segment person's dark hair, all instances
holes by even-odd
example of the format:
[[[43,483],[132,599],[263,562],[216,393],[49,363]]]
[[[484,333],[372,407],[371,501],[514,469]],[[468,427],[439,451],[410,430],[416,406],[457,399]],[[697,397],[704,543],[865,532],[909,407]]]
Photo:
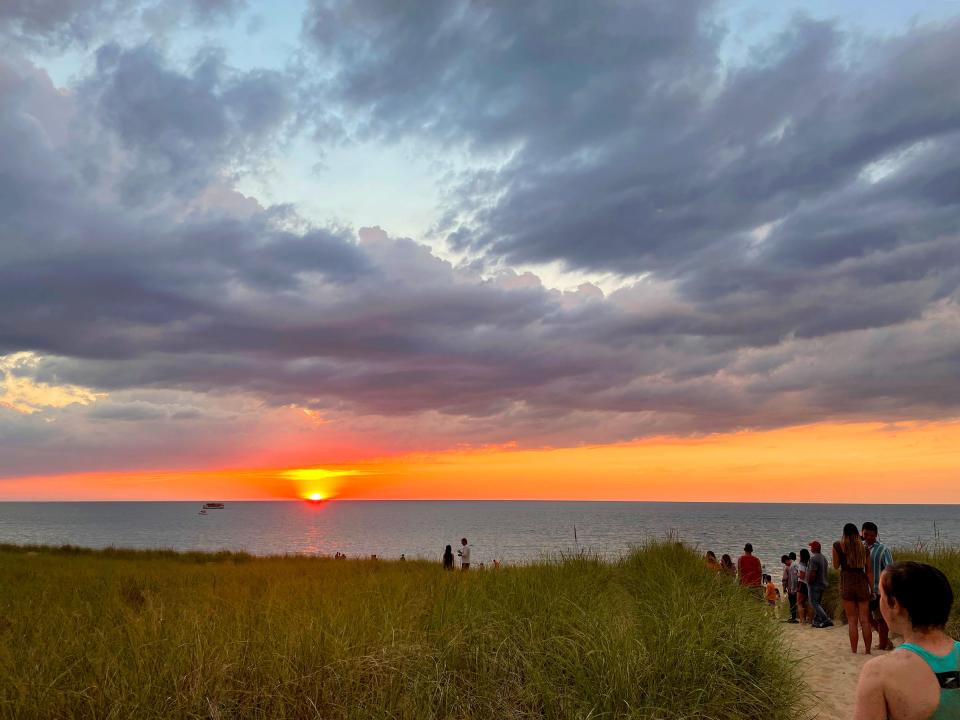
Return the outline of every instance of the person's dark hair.
[[[731,556],[728,554],[723,554],[721,558],[721,564],[727,567],[732,567],[733,563]]]
[[[859,531],[854,523],[846,523],[843,528],[843,533],[844,537],[850,537],[854,536],[859,537]]]
[[[861,528],[861,532],[869,530],[873,532],[878,533],[878,528],[876,524],[870,521],[866,521],[868,522],[864,522]]]
[[[881,577],[881,582],[888,599],[888,604],[892,607],[891,597],[906,610],[913,628],[924,630],[944,627],[948,620],[953,601],[953,592],[948,579],[942,571],[928,564],[912,561],[900,561],[887,566]]]
[[[791,551],[789,554],[789,558],[792,560],[797,560],[797,556],[796,552]]]
[[[805,563],[809,563],[810,559],[810,553],[808,549],[804,548],[800,552],[800,561]]]
[[[466,538],[462,538],[461,541],[462,544],[467,544],[467,540]]]
[[[784,564],[790,560],[789,556],[787,554],[783,554],[781,558],[781,563],[785,563]]]
[[[708,550],[706,553],[706,558],[709,559],[716,560],[716,556],[714,552],[712,550]]]
[[[746,543],[744,547],[744,551],[752,553],[753,551],[753,547],[751,543]]]
[[[445,553],[449,553],[452,554],[452,549],[451,545],[448,544],[445,549]]]

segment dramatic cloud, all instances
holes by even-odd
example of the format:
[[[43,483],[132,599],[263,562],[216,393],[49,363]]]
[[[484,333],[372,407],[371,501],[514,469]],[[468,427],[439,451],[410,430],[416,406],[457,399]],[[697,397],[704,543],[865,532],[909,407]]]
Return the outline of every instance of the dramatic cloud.
[[[233,17],[245,4],[245,0],[165,0],[158,2],[131,0],[4,0],[0,5],[0,40],[7,35],[7,40],[29,46],[67,47],[73,45],[84,46],[115,31],[118,24],[142,19],[150,31],[156,32],[176,26],[182,20],[203,26]]]
[[[285,67],[241,68],[222,50],[204,45],[177,53],[164,42],[125,42],[108,35],[113,22],[172,28],[158,7],[78,3],[5,5],[0,20],[19,49],[0,59],[0,413],[0,475],[204,463],[345,460],[373,453],[514,442],[526,446],[613,442],[646,436],[778,427],[817,421],[935,419],[960,415],[960,96],[951,80],[960,57],[960,24],[919,26],[881,40],[849,37],[839,25],[800,18],[737,64],[724,55],[724,29],[711,3],[433,3],[317,2],[302,25],[312,56]],[[453,254],[356,219],[349,227],[307,218],[297,207],[263,201],[237,190],[251,176],[268,184],[309,142],[298,134],[312,112],[316,123],[335,117],[365,143],[415,142],[424,152],[463,157],[436,221]],[[89,47],[87,70],[67,87],[57,87],[27,47],[40,42]],[[577,279],[575,292],[548,288],[529,267],[558,262],[568,270],[612,273],[623,280],[614,292]],[[240,15],[235,3],[180,3],[168,12],[194,23]]]

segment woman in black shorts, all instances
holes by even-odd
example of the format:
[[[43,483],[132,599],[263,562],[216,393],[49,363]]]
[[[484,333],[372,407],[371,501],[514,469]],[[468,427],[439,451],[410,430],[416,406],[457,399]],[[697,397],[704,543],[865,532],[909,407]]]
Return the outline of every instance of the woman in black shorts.
[[[872,633],[869,611],[869,604],[873,585],[871,564],[869,560],[869,554],[861,538],[856,525],[848,523],[844,526],[842,539],[833,544],[833,564],[841,572],[841,596],[847,620],[851,651],[856,655],[858,646],[858,623],[862,634],[866,655],[871,653]]]

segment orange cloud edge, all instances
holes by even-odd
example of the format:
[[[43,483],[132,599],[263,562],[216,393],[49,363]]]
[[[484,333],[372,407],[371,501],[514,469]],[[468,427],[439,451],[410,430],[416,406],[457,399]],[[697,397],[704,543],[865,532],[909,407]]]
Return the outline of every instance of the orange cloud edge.
[[[307,498],[373,500],[475,499],[482,500],[601,500],[746,502],[960,503],[960,420],[934,422],[872,423],[824,423],[764,431],[743,431],[692,438],[658,437],[625,443],[559,448],[522,449],[512,445],[399,455],[351,463],[325,463],[320,459],[309,467],[245,468],[96,472],[7,478],[0,481],[0,500],[286,500]]]

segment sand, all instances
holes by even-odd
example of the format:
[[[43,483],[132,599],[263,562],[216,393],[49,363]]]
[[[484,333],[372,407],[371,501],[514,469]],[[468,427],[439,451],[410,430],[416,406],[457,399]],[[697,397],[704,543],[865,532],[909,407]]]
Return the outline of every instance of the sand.
[[[886,653],[874,649],[872,655],[865,655],[861,638],[858,655],[853,655],[850,650],[847,627],[839,624],[831,628],[818,629],[807,626],[783,624],[784,635],[799,659],[806,683],[819,699],[814,705],[817,712],[812,716],[819,720],[850,720],[853,716],[855,687],[862,667],[872,657]],[[878,637],[874,633],[873,640],[875,645]]]

